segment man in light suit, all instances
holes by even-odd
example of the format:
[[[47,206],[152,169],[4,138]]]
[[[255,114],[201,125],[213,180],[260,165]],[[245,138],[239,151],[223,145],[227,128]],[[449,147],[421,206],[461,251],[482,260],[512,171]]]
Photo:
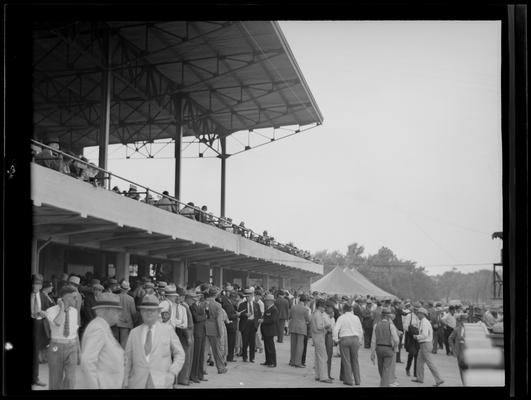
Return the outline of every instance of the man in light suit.
[[[85,330],[82,341],[81,364],[80,362],[82,376],[79,389],[121,389],[124,377],[124,350],[115,338],[110,328],[118,322],[122,308],[120,303],[120,299],[118,295],[109,293],[102,293],[96,299],[96,303],[92,308],[97,316],[88,324]]]
[[[215,361],[215,364],[219,374],[227,373],[227,369],[223,360],[221,349],[221,339],[224,326],[224,322],[221,305],[215,301],[215,299],[219,293],[218,288],[212,287],[208,289],[206,296],[207,312],[207,318],[205,323],[206,335],[211,347],[211,351]]]
[[[298,368],[303,368],[302,361],[302,357],[304,346],[304,340],[308,333],[308,325],[310,322],[310,314],[306,305],[308,298],[304,294],[299,297],[299,303],[295,304],[290,310],[289,317],[289,330],[291,338],[291,356],[289,365]]]
[[[158,298],[154,295],[146,295],[139,306],[143,324],[135,328],[130,332],[125,351],[125,370],[123,388],[138,389],[172,388],[175,380],[182,368],[185,358],[185,352],[172,326],[168,324],[164,324],[159,321],[160,307]]]
[[[245,288],[244,293],[246,300],[241,303],[238,308],[238,312],[240,313],[240,324],[239,328],[242,335],[242,351],[243,361],[247,363],[247,348],[249,348],[249,361],[254,363],[255,353],[255,338],[261,316],[261,312],[258,303],[252,301],[253,291]]]

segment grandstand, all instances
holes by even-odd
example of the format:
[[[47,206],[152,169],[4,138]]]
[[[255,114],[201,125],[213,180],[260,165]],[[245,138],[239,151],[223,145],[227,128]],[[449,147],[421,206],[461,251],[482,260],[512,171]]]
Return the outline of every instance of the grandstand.
[[[261,279],[264,286],[309,286],[312,278],[322,275],[324,266],[307,257],[284,251],[282,246],[252,240],[252,233],[240,235],[115,193],[109,189],[119,181],[125,181],[145,194],[164,197],[144,184],[119,177],[108,170],[109,145],[118,144],[137,149],[165,140],[173,143],[175,158],[175,182],[173,195],[164,196],[179,206],[193,199],[181,199],[181,174],[192,173],[181,169],[182,144],[184,139],[200,144],[221,161],[220,216],[212,216],[215,221],[225,221],[226,162],[231,157],[252,147],[248,145],[239,149],[227,144],[235,134],[243,131],[250,135],[259,129],[272,129],[273,135],[260,145],[271,143],[322,124],[323,118],[277,22],[267,21],[129,21],[67,22],[38,22],[33,29],[33,90],[34,130],[32,147],[40,152],[53,137],[60,141],[60,150],[52,149],[55,155],[71,160],[81,169],[94,171],[92,183],[32,162],[33,242],[32,273],[41,272],[48,280],[52,274],[92,272],[119,278],[148,275],[155,264],[181,286],[211,279],[215,284],[238,279],[244,286],[249,279]],[[85,147],[98,146],[98,165],[92,165],[80,158]]]

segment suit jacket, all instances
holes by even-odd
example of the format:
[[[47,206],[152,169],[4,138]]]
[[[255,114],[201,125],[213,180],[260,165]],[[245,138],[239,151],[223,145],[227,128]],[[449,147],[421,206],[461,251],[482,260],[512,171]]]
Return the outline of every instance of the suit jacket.
[[[205,322],[207,318],[205,308],[206,307],[202,304],[193,303],[190,307],[190,312],[191,312],[194,324],[194,332],[193,330],[194,337],[202,337],[206,336]]]
[[[127,343],[125,351],[125,370],[124,385],[131,389],[145,389],[149,374],[151,376],[154,388],[172,388],[175,380],[182,368],[185,360],[185,352],[172,326],[168,324],[163,324],[160,322],[156,322],[152,348],[149,361],[148,361],[144,352],[144,347],[145,343],[142,342],[142,332],[144,325],[141,325],[131,330]]]
[[[288,328],[290,333],[308,335],[308,325],[310,322],[310,314],[308,310],[302,303],[298,303],[290,309],[289,317],[289,321]]]
[[[273,337],[278,335],[278,328],[279,312],[275,305],[274,305],[268,309],[264,309],[263,321],[261,325],[261,332],[263,336]]]
[[[289,302],[286,298],[282,297],[278,297],[276,301],[275,300],[275,305],[278,311],[279,315],[279,319],[287,320],[289,316],[289,312],[290,306]]]
[[[242,331],[246,330],[250,328],[257,330],[259,325],[258,321],[261,317],[261,311],[258,302],[252,302],[254,318],[251,322],[248,319],[248,312],[247,314],[248,307],[248,303],[245,299],[238,307],[238,311],[241,312],[240,317],[239,330]]]
[[[134,299],[130,295],[125,292],[119,294],[122,309],[120,314],[120,318],[118,321],[117,326],[122,328],[126,328],[133,329],[133,321],[135,317],[137,312]]]
[[[50,298],[45,294],[41,292],[39,292],[40,294],[41,306],[41,310],[44,311],[51,307],[55,305],[55,304],[54,300]]]
[[[231,301],[225,296],[223,296],[221,300],[222,302],[222,307],[225,311],[230,322],[226,324],[226,328],[228,332],[235,332],[236,330],[238,319],[237,311]]]
[[[83,335],[82,342],[80,362],[82,376],[80,384],[80,389],[121,389],[124,377],[124,351],[113,335],[110,327],[106,321],[100,317],[95,317],[88,325]]]
[[[221,311],[222,309],[221,305],[212,298],[206,300],[208,309],[207,318],[205,324],[206,336],[212,336],[221,337],[224,329],[223,315]]]

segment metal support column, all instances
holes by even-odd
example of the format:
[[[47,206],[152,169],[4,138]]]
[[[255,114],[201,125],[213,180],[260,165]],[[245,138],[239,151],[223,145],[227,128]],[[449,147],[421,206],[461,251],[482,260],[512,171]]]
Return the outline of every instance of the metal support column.
[[[174,197],[181,200],[181,158],[182,146],[183,126],[182,122],[183,118],[183,100],[182,96],[174,96],[173,101],[174,101],[175,117],[175,138],[174,136],[175,144],[174,154],[175,160],[175,172],[174,193]]]
[[[218,269],[219,267],[219,280],[218,284],[220,288],[223,288],[223,278],[224,280],[223,273],[223,267],[219,266]]]
[[[39,271],[39,256],[37,240],[38,239],[34,238],[32,240],[32,266],[31,271],[32,275],[37,274]]]
[[[107,169],[108,159],[108,152],[110,129],[110,117],[112,85],[112,56],[111,35],[110,31],[104,32],[104,46],[106,53],[106,68],[102,74],[102,116],[99,135],[99,162],[98,166],[103,169]],[[106,185],[108,186],[110,182],[106,179]]]
[[[118,279],[124,279],[129,282],[130,253],[126,252],[122,252],[124,253],[118,253],[116,256],[116,275]]]
[[[264,274],[263,277],[263,285],[265,289],[269,289],[270,287],[269,275],[268,274]]]
[[[220,216],[225,218],[225,209],[226,187],[226,161],[227,157],[226,150],[226,137],[224,136],[220,138],[221,150],[221,156],[220,154],[221,162],[221,195]]]

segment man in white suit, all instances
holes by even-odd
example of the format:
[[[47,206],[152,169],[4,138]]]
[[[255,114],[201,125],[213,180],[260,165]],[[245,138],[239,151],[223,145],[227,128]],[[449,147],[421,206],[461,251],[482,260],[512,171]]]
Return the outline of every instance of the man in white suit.
[[[125,351],[125,374],[122,388],[139,389],[172,388],[175,380],[183,366],[185,358],[185,352],[172,326],[168,324],[163,324],[159,321],[160,307],[157,297],[153,295],[146,295],[139,306],[143,324],[135,328],[130,332]]]
[[[82,339],[81,368],[82,376],[80,384],[80,389],[121,389],[124,377],[124,352],[121,346],[115,338],[110,328],[118,322],[122,308],[120,304],[120,299],[118,295],[110,293],[102,293],[96,299],[95,305],[91,308],[95,311],[96,316],[87,326]]]

